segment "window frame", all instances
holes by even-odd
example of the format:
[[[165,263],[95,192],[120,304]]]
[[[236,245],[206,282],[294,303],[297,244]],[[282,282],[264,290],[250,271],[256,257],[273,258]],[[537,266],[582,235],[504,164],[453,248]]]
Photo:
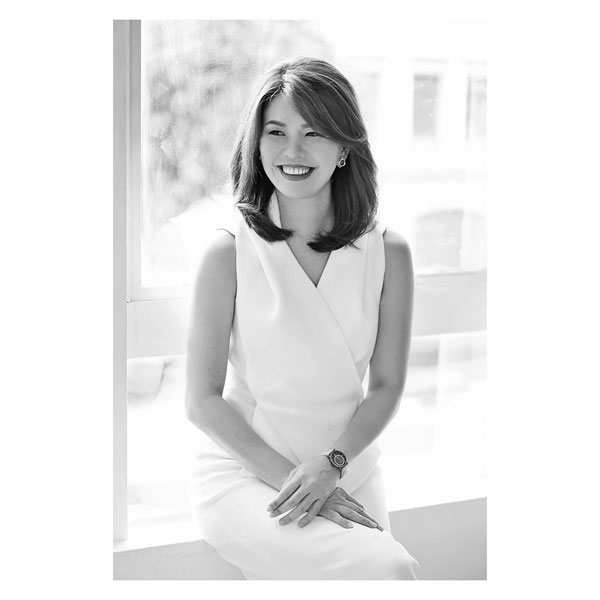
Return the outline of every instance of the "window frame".
[[[131,85],[131,44],[132,21],[114,20],[113,25],[113,302],[113,540],[118,541],[127,539],[128,530],[127,511],[127,303],[129,299],[128,270],[129,251],[127,238],[130,183],[130,158]]]
[[[184,286],[173,288],[143,288],[141,284],[142,211],[143,207],[141,161],[141,20],[122,20],[113,22],[113,47],[114,81],[113,89],[114,171],[114,395],[113,401],[114,433],[113,465],[114,487],[113,520],[115,541],[127,540],[127,359],[184,354],[186,350],[186,335],[189,310],[189,290]],[[487,275],[485,271],[415,275],[415,296],[412,337],[486,330]]]

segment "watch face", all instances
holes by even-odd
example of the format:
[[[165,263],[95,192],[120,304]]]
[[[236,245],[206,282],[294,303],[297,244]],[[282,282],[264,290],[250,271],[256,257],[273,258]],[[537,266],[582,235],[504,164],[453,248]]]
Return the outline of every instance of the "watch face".
[[[330,457],[333,464],[335,466],[338,468],[342,468],[347,465],[347,461],[345,455],[341,452],[335,450],[331,452]]]

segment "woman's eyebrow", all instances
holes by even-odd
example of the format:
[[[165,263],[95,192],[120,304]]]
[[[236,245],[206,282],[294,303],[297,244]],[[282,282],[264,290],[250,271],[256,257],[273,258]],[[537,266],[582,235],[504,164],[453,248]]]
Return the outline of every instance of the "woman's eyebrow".
[[[264,125],[264,126],[271,125],[275,125],[281,127],[286,127],[286,124],[282,122],[275,120],[268,120]],[[303,128],[312,128],[309,124],[305,123],[304,123],[300,126]]]

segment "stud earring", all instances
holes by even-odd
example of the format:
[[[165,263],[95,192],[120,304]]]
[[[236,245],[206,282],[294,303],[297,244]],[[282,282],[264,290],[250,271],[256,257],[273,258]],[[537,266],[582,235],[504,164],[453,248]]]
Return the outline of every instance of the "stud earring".
[[[341,156],[337,163],[337,167],[339,168],[343,168],[346,164],[346,158],[343,156]]]

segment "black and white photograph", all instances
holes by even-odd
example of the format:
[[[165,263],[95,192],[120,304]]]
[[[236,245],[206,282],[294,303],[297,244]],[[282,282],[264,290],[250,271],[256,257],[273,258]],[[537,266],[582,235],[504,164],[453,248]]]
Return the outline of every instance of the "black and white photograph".
[[[480,22],[390,20],[365,23],[340,20],[136,20],[114,22],[115,164],[115,243],[121,250],[115,273],[124,336],[115,370],[122,378],[115,407],[115,471],[115,579],[379,580],[486,579],[486,85],[486,26]]]

